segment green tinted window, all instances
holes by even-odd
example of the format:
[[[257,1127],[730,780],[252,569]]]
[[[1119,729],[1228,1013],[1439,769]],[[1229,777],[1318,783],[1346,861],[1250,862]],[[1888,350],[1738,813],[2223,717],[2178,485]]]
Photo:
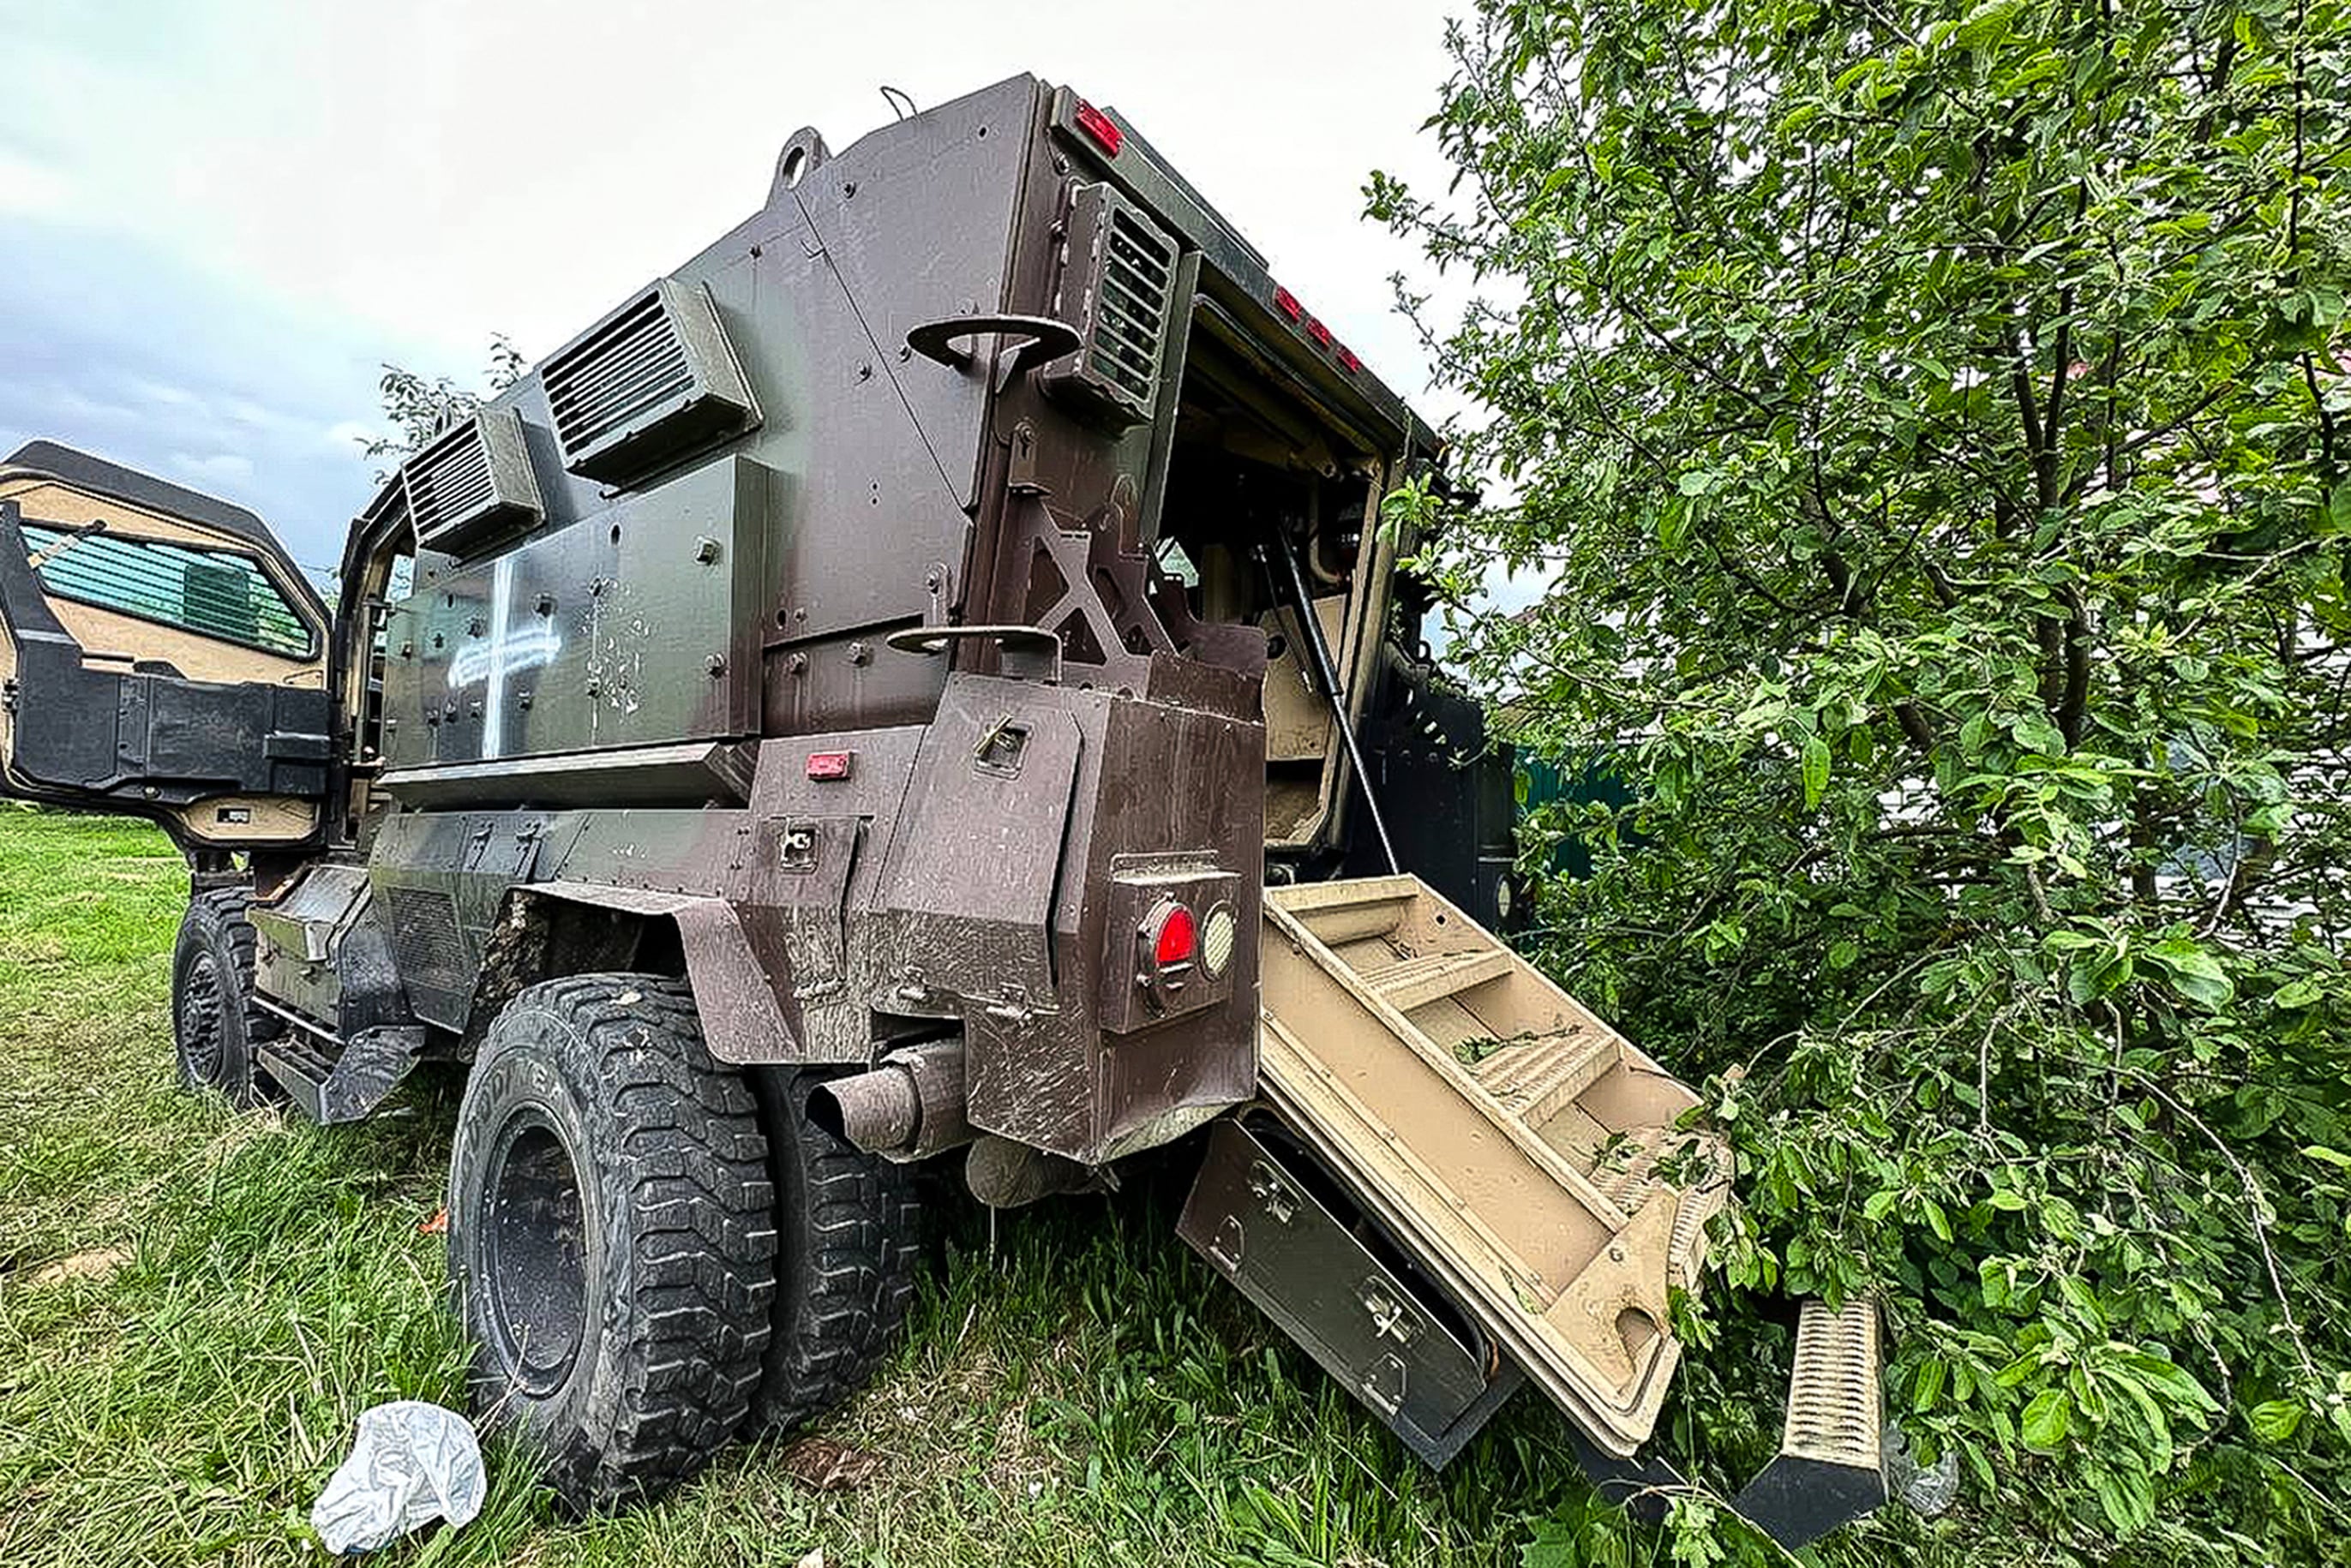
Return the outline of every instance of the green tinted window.
[[[195,634],[291,658],[308,657],[313,637],[285,596],[253,559],[237,554],[97,532],[76,535],[60,529],[27,524],[21,528],[44,587],[57,596],[188,630]]]

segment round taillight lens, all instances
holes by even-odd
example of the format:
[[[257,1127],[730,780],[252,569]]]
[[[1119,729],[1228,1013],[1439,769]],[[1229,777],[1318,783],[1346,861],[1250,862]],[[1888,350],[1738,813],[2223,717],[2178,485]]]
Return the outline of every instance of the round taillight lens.
[[[1155,964],[1162,968],[1191,962],[1197,951],[1197,928],[1192,912],[1181,904],[1171,906],[1161,918],[1154,939],[1153,952]]]

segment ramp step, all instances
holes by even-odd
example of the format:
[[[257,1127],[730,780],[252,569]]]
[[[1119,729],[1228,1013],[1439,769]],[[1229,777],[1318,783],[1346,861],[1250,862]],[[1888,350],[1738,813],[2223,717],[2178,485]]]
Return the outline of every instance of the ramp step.
[[[1502,1042],[1471,1068],[1482,1086],[1531,1127],[1541,1127],[1563,1110],[1621,1059],[1613,1037],[1572,1028],[1522,1042]]]
[[[1362,971],[1365,981],[1392,1006],[1405,1012],[1510,974],[1517,960],[1505,949],[1495,948],[1461,952],[1436,953],[1400,960]]]
[[[1852,1519],[1885,1505],[1888,1491],[1882,1462],[1883,1398],[1878,1317],[1875,1303],[1855,1297],[1834,1312],[1815,1297],[1802,1302],[1782,1449],[1740,1492],[1733,1504],[1739,1512],[1792,1552]]]
[[[1266,889],[1259,1083],[1272,1109],[1434,1282],[1607,1453],[1629,1457],[1650,1436],[1679,1354],[1668,1330],[1671,1289],[1696,1286],[1708,1218],[1729,1199],[1728,1154],[1712,1136],[1677,1127],[1698,1097],[1462,912],[1414,877],[1399,877]]]

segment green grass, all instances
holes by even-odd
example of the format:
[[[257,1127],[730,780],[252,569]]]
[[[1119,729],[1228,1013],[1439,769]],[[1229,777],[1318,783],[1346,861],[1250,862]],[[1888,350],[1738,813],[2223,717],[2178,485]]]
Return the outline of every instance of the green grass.
[[[398,1397],[462,1405],[463,1347],[444,1311],[441,1244],[418,1228],[438,1209],[455,1084],[408,1090],[393,1116],[332,1131],[180,1092],[170,1070],[168,954],[186,883],[179,859],[151,828],[0,807],[0,1561],[12,1565],[318,1561],[306,1514],[364,1407]],[[681,1495],[617,1520],[559,1521],[518,1457],[492,1445],[490,1502],[471,1527],[412,1539],[381,1555],[388,1563],[791,1564],[820,1546],[832,1564],[1517,1563],[1539,1518],[1581,1519],[1588,1504],[1552,1412],[1521,1397],[1443,1477],[1432,1476],[1173,1238],[1179,1183],[1164,1172],[1109,1198],[1068,1199],[987,1222],[956,1205],[904,1349],[875,1386],[821,1428],[825,1436],[885,1455],[881,1471],[854,1490],[807,1491],[788,1477],[773,1443],[737,1449]],[[1579,1531],[1615,1563],[1649,1561],[1656,1544],[1604,1512]]]

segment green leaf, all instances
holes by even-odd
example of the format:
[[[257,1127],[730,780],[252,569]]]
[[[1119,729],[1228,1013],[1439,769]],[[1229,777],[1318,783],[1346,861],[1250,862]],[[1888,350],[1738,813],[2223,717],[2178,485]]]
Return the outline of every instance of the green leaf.
[[[2299,1427],[2303,1417],[2303,1407],[2296,1403],[2283,1400],[2272,1400],[2253,1407],[2247,1414],[2248,1423],[2256,1437],[2266,1443],[2279,1446],[2291,1441]]]
[[[2139,1469],[2113,1469],[2102,1466],[2092,1472],[2092,1485],[2102,1509],[2118,1536],[2126,1537],[2144,1528],[2154,1517],[2154,1501],[2151,1478]]]
[[[1996,44],[2005,37],[2015,16],[2023,7],[2024,0],[1981,0],[1962,18],[1957,30],[1958,42],[1970,49],[1982,49]]]
[[[2304,977],[2282,985],[2272,996],[2273,1004],[2283,1010],[2295,1011],[2306,1008],[2322,999],[2325,993],[2323,986],[2315,978]]]
[[[1816,807],[1824,794],[1830,777],[1831,753],[1826,742],[1817,733],[1807,736],[1803,744],[1802,763],[1806,810]]]
[[[2173,936],[2142,950],[2147,958],[2162,969],[2174,990],[2189,1000],[2213,1009],[2225,1005],[2234,995],[2234,986],[2226,971],[2216,959],[2189,939]]]
[[[2028,1403],[2021,1417],[2020,1429],[2022,1440],[2028,1448],[2040,1452],[2053,1452],[2064,1444],[2068,1434],[2073,1408],[2070,1396],[2062,1388],[2044,1388]]]
[[[1946,1386],[1949,1370],[1948,1364],[1938,1358],[1926,1361],[1918,1368],[1912,1393],[1912,1408],[1914,1413],[1924,1414],[1931,1409]]]

